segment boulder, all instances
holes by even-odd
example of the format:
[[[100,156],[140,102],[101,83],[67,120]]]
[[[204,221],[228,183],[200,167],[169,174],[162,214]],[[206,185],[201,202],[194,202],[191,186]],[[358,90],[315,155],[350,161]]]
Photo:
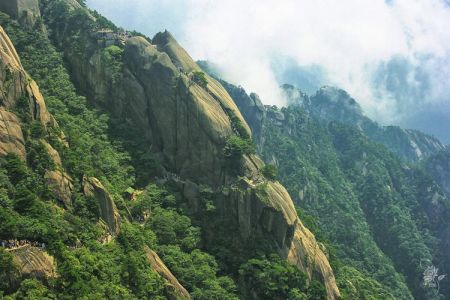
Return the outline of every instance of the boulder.
[[[12,113],[7,111],[0,107],[0,156],[8,154],[15,154],[19,156],[22,160],[26,160],[26,154],[24,138],[22,132],[19,119]]]
[[[66,208],[70,207],[72,203],[71,199],[73,188],[73,181],[72,179],[63,168],[61,159],[59,153],[45,140],[41,139],[40,141],[44,146],[47,152],[53,161],[55,166],[55,170],[46,170],[44,177],[49,187],[57,198],[60,201],[64,204]]]
[[[149,262],[153,270],[158,274],[165,280],[166,284],[166,289],[169,299],[178,300],[187,299],[191,299],[189,292],[183,287],[157,254],[146,245],[144,250],[145,250],[148,262]]]
[[[21,247],[9,250],[8,251],[13,255],[13,259],[14,263],[18,266],[20,272],[23,277],[32,277],[37,278],[41,280],[46,280],[57,277],[56,267],[56,263],[55,259],[44,250],[44,249],[27,245]]]
[[[66,173],[59,170],[52,171],[46,170],[44,177],[49,187],[53,192],[56,198],[64,204],[66,208],[70,207],[72,204],[71,197],[73,189],[72,178]]]
[[[83,185],[83,192],[85,196],[91,198],[95,199],[98,203],[99,207],[99,215],[102,220],[107,224],[111,234],[116,235],[119,233],[120,228],[121,218],[113,199],[109,193],[103,185],[97,178],[93,177],[84,177],[82,187]]]

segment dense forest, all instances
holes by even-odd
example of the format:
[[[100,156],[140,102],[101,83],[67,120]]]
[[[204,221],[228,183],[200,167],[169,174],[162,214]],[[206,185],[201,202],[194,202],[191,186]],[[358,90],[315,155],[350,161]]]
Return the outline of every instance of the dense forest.
[[[300,216],[320,241],[324,243],[330,253],[332,265],[343,293],[351,298],[368,298],[375,295],[377,299],[409,299],[413,296],[417,299],[439,299],[448,293],[447,279],[442,275],[440,285],[440,295],[424,281],[424,270],[434,267],[441,271],[439,275],[446,274],[449,267],[449,247],[447,235],[450,215],[450,202],[445,193],[444,179],[446,172],[440,172],[441,177],[431,175],[424,169],[438,165],[447,166],[446,150],[437,149],[426,162],[405,161],[403,155],[396,156],[393,152],[401,153],[404,149],[389,150],[397,141],[387,140],[385,145],[371,139],[351,122],[360,118],[359,112],[355,113],[353,107],[347,113],[345,121],[337,122],[337,114],[320,112],[318,108],[325,102],[333,102],[321,91],[311,98],[297,90],[296,95],[303,95],[303,102],[290,98],[291,105],[281,109],[271,106],[262,106],[257,95],[247,95],[244,89],[222,82],[239,106],[255,134],[254,138],[258,151],[267,162],[272,164],[282,182],[296,201]],[[352,294],[351,286],[345,286],[345,282],[356,282],[360,285],[359,294]],[[342,96],[342,91],[333,88],[329,98]],[[287,92],[292,95],[293,86],[286,86]],[[331,110],[333,106],[329,105],[324,109]],[[373,127],[379,126],[369,120]],[[208,71],[208,63],[203,66]]]
[[[449,156],[444,146],[420,133],[381,128],[365,119],[367,126],[361,129],[352,123],[356,118],[335,119],[327,94],[320,93],[301,104],[294,98],[287,107],[280,108],[262,105],[257,96],[221,80],[205,62],[196,64],[167,31],[152,38],[118,27],[95,11],[89,10],[83,1],[67,0],[5,1],[0,7],[0,209],[0,299],[279,299],[450,299],[450,281],[445,275],[450,272],[450,202],[448,192]],[[399,143],[413,137],[416,142],[432,140],[433,147],[423,142],[424,157],[415,157],[409,148],[398,148]]]

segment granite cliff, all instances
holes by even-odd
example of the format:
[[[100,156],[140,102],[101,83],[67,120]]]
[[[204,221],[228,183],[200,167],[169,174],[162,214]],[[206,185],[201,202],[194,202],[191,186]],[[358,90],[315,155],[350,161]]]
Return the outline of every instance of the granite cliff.
[[[276,181],[267,180],[261,173],[264,163],[253,153],[243,153],[237,160],[237,170],[232,170],[227,166],[230,162],[224,152],[232,137],[237,137],[244,141],[251,139],[251,131],[233,100],[219,82],[205,74],[168,32],[159,33],[151,40],[139,35],[132,36],[113,28],[107,30],[96,25],[98,16],[94,15],[76,1],[40,1],[40,12],[53,42],[62,51],[76,86],[92,105],[110,114],[113,123],[132,128],[138,137],[136,141],[156,158],[161,165],[156,176],[176,176],[179,183],[185,185],[190,182],[193,202],[200,201],[195,192],[203,186],[210,186],[217,197],[214,201],[219,216],[238,224],[237,232],[228,232],[244,241],[257,236],[261,237],[282,257],[306,273],[309,279],[318,279],[324,283],[328,299],[337,299],[339,295],[332,270],[324,251],[298,217],[292,201],[285,188]],[[35,82],[27,75],[9,38],[1,30],[2,121],[0,141],[3,155],[13,153],[25,160],[29,159],[26,144],[31,141],[45,150],[49,158],[49,167],[45,174],[48,185],[66,209],[70,209],[74,201],[74,194],[96,200],[99,208],[98,216],[106,223],[109,231],[113,236],[119,234],[120,224],[127,221],[119,213],[111,195],[97,178],[87,176],[72,178],[64,168],[64,158],[59,149],[70,146],[52,115],[48,112],[43,98]],[[20,21],[22,7],[20,1],[1,9]],[[183,297],[188,295],[167,270],[160,274],[173,285]],[[32,134],[29,125],[38,122],[43,131],[36,140]],[[148,258],[157,268],[166,269],[161,260],[149,252]],[[57,147],[49,137],[56,137]],[[26,10],[36,8],[26,5]]]
[[[194,190],[201,185],[211,186],[218,195],[216,204],[222,216],[236,220],[239,225],[239,234],[244,240],[258,233],[273,242],[279,254],[298,266],[310,276],[314,276],[325,283],[329,300],[340,296],[331,268],[326,257],[311,234],[303,225],[297,215],[291,199],[285,189],[278,183],[267,182],[260,173],[263,163],[257,156],[251,154],[242,156],[239,168],[244,176],[240,183],[226,168],[227,158],[222,154],[230,136],[251,137],[251,132],[235,103],[220,83],[208,75],[204,75],[206,84],[195,79],[201,69],[167,31],[156,35],[152,40],[139,36],[121,36],[113,27],[111,35],[117,44],[108,46],[98,40],[98,33],[102,29],[95,26],[95,17],[88,11],[76,5],[65,2],[64,18],[56,18],[55,13],[57,9],[51,2],[43,1],[43,16],[52,33],[52,37],[61,48],[70,67],[76,85],[92,104],[110,113],[115,121],[136,130],[139,143],[151,151],[163,165],[162,174],[176,174],[182,182],[191,182]],[[70,16],[75,12],[87,22],[80,27]],[[76,31],[79,39],[74,46],[73,35]],[[263,190],[263,196],[256,190]]]
[[[52,167],[45,171],[44,178],[56,198],[69,210],[72,205],[72,195],[74,191],[74,181],[63,167],[63,162],[59,152],[49,143],[52,136],[65,147],[69,147],[64,134],[53,117],[48,111],[43,97],[37,85],[25,71],[18,55],[10,39],[0,25],[0,115],[2,116],[0,130],[0,158],[11,154],[16,155],[22,160],[33,163],[32,158],[27,154],[26,145],[35,142],[42,146],[52,163]],[[12,255],[14,265],[18,268],[19,278],[36,278],[45,282],[50,279],[57,277],[56,263],[54,258],[43,248],[27,244],[7,250]],[[119,233],[122,220],[111,195],[96,177],[84,177],[79,183],[85,196],[95,201],[99,209],[99,219],[106,224],[110,235],[115,236]],[[189,299],[189,295],[173,276],[156,253],[148,249],[150,264],[170,286],[168,293],[174,295],[172,299]],[[44,132],[42,137],[37,140],[33,137],[33,133],[30,129],[31,125],[37,122]]]

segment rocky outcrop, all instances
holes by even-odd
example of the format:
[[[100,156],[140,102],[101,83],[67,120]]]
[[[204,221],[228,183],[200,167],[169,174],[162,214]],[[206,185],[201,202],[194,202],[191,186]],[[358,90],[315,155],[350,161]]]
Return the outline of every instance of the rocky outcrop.
[[[15,110],[19,101],[22,109],[25,109],[24,113],[30,116],[31,120],[21,120],[22,122],[39,121],[45,129],[58,127],[57,123],[48,111],[43,97],[35,81],[32,80],[23,68],[18,55],[12,43],[2,27],[0,27],[0,105],[6,110],[11,112]]]
[[[52,159],[55,166],[55,170],[46,170],[44,177],[49,187],[53,192],[57,199],[63,203],[66,208],[70,207],[72,203],[71,199],[73,188],[73,180],[67,173],[64,169],[59,153],[52,147],[49,143],[42,139],[40,141],[44,146],[51,159]]]
[[[318,243],[313,235],[302,223],[298,217],[293,203],[286,189],[277,182],[254,182],[244,178],[237,187],[232,188],[224,198],[215,204],[223,217],[237,221],[241,236],[244,240],[257,235],[267,237],[273,240],[280,256],[285,258],[307,274],[310,278],[316,278],[325,284],[328,299],[337,299],[341,296],[335,281],[334,273],[323,250],[323,246]]]
[[[60,170],[47,170],[44,176],[49,188],[52,190],[56,198],[64,204],[66,208],[70,207],[72,204],[71,197],[73,189],[72,179],[67,173]]]
[[[317,242],[313,234],[299,221],[295,229],[293,241],[289,250],[288,257],[288,261],[296,265],[301,269],[306,270],[311,279],[313,276],[325,284],[328,299],[338,299],[340,296],[340,292],[337,287],[334,274],[326,256],[323,251],[324,246]]]
[[[177,279],[171,272],[158,255],[158,254],[146,246],[144,248],[146,255],[147,259],[151,266],[154,271],[158,274],[165,280],[166,284],[166,289],[169,299],[178,300],[182,300],[191,299],[189,292],[181,285]]]
[[[26,155],[25,144],[19,120],[16,115],[10,112],[6,111],[0,107],[0,156],[8,154],[15,154],[24,160],[26,159]]]
[[[284,93],[289,105],[294,105],[302,107],[312,115],[322,120],[329,121],[336,121],[345,124],[357,127],[364,132],[366,136],[375,141],[383,144],[390,150],[402,159],[409,161],[418,161],[430,156],[446,148],[437,138],[425,134],[416,130],[404,130],[397,126],[381,126],[365,116],[359,104],[346,92],[337,88],[326,86],[318,90],[315,95],[309,97],[294,87],[289,85],[283,85]]]
[[[36,20],[40,17],[40,13],[38,0],[2,0],[0,3],[0,10],[5,12],[13,18],[19,20],[23,25],[27,26],[31,26],[35,24]]]
[[[108,226],[110,233],[114,235],[118,235],[120,228],[121,218],[113,199],[109,193],[103,185],[97,178],[93,177],[83,177],[83,192],[85,196],[97,201],[99,208],[99,216]]]
[[[23,68],[18,55],[9,38],[0,26],[0,141],[0,155],[13,154],[17,155],[25,161],[26,155],[25,143],[21,125],[24,123],[30,123],[34,121],[40,122],[44,129],[58,128],[58,124],[48,111],[44,100],[37,85],[28,75]],[[42,138],[41,142],[56,166],[54,170],[46,170],[44,177],[49,187],[57,198],[68,208],[71,204],[71,198],[73,186],[71,177],[64,170],[59,153],[46,141]],[[14,113],[20,105],[21,119]],[[63,145],[67,145],[61,132],[59,138]]]
[[[248,95],[245,90],[241,87],[237,87],[222,80],[218,80],[227,91],[235,102],[245,119],[248,124],[251,124],[251,128],[254,139],[257,145],[259,145],[261,141],[260,140],[262,129],[263,124],[263,120],[266,116],[266,110],[258,95],[254,93]]]
[[[232,217],[239,221],[241,235],[243,239],[259,232],[275,243],[283,257],[288,258],[290,252],[300,251],[301,241],[294,241],[301,238],[310,239],[310,235],[303,236],[304,230],[295,235],[298,218],[291,199],[282,186],[276,183],[268,183],[261,185],[258,180],[263,162],[256,156],[244,156],[241,162],[246,185],[234,188],[237,178],[226,171],[226,160],[222,152],[227,140],[232,135],[251,136],[251,131],[231,97],[219,82],[205,74],[206,83],[200,83],[195,80],[196,72],[201,72],[200,68],[168,32],[159,33],[151,40],[138,36],[127,39],[124,48],[116,51],[121,56],[113,62],[104,59],[104,51],[92,37],[92,32],[76,32],[78,36],[84,39],[82,44],[87,45],[81,56],[71,44],[71,31],[61,31],[61,23],[53,29],[56,44],[61,45],[77,86],[92,104],[110,112],[113,119],[122,124],[126,124],[138,133],[140,145],[144,145],[151,150],[167,171],[177,175],[180,180],[193,183],[185,192],[195,192],[194,185],[209,185],[214,191],[233,190],[222,195],[219,210],[224,214],[232,213]],[[113,229],[117,223],[110,199],[105,191],[91,182],[85,186],[85,194],[97,194],[96,198],[109,207],[102,212],[102,217]],[[340,294],[332,276],[324,275],[318,277],[327,279],[326,285],[330,299],[335,299]],[[303,269],[311,276],[323,269],[312,265]],[[330,267],[326,258],[321,263]],[[310,248],[305,248],[303,253],[309,252]],[[112,69],[113,63],[120,68]]]
[[[439,153],[431,157],[425,161],[425,167],[428,172],[446,194],[449,199],[450,197],[450,150],[446,150]]]
[[[17,267],[23,277],[32,277],[37,278],[41,280],[47,280],[53,278],[57,276],[55,259],[50,255],[42,248],[34,247],[29,245],[25,245],[14,249],[8,250],[13,256],[13,260]]]

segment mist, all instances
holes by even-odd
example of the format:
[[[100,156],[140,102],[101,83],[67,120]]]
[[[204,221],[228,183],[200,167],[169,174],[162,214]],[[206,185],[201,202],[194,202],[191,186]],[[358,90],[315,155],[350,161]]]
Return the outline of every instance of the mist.
[[[266,104],[284,105],[278,86],[283,83],[291,83],[310,93],[322,85],[334,85],[346,90],[359,102],[368,116],[383,124],[397,124],[424,130],[438,136],[446,142],[450,142],[450,135],[446,130],[449,126],[450,104],[450,7],[448,2],[443,0],[393,0],[389,1],[357,0],[343,0],[338,2],[330,0],[249,0],[245,1],[177,0],[87,0],[88,6],[97,10],[122,27],[139,31],[151,37],[157,32],[168,28],[195,59],[209,60],[219,66],[224,79],[257,93]]]

